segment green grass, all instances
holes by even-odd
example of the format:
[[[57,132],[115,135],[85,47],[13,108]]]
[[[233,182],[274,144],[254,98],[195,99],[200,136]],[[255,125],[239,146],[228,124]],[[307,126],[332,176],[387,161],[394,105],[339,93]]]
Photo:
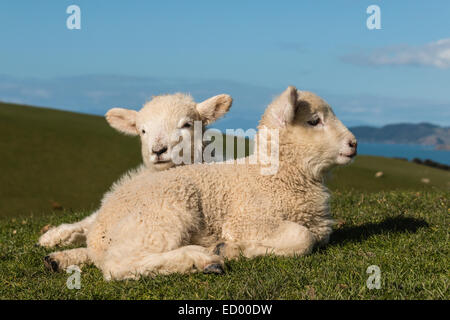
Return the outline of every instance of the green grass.
[[[56,224],[80,219],[83,215],[69,212],[45,217],[34,217],[23,220],[19,219],[3,218],[0,234],[0,297],[4,299],[203,299],[449,299],[449,203],[448,194],[444,192],[396,192],[363,194],[350,192],[340,193],[333,197],[332,206],[334,215],[341,222],[333,234],[330,244],[306,257],[292,258],[264,257],[226,262],[226,275],[221,276],[200,274],[160,276],[135,281],[105,282],[97,268],[91,266],[83,268],[80,290],[66,288],[66,282],[69,275],[65,273],[51,273],[43,267],[42,259],[50,250],[34,247],[41,227],[48,223]],[[381,289],[368,290],[366,268],[371,265],[378,265],[381,270]]]
[[[102,118],[46,109],[0,104],[0,146],[2,150],[0,184],[0,299],[279,299],[449,299],[449,262],[450,176],[449,172],[402,161],[379,157],[359,156],[352,165],[335,169],[329,177],[328,183],[333,193],[331,205],[333,214],[339,222],[328,246],[317,250],[308,256],[296,258],[264,257],[226,262],[226,275],[220,276],[198,274],[161,276],[136,281],[104,282],[98,269],[92,266],[84,266],[81,278],[82,289],[72,291],[65,286],[69,273],[52,273],[45,269],[41,259],[52,250],[34,246],[44,225],[78,221],[97,206],[102,195],[122,173],[140,162],[139,140],[115,133]],[[381,269],[381,290],[368,290],[366,268],[371,265],[378,265]],[[53,212],[49,201],[57,201],[65,210]],[[374,177],[376,171],[384,171],[384,177]],[[431,179],[427,185],[421,182],[422,178]]]

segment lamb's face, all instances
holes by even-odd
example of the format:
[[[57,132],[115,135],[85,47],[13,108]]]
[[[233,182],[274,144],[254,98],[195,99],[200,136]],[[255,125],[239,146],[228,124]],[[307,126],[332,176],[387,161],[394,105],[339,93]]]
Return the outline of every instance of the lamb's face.
[[[346,164],[352,161],[356,153],[357,142],[354,136],[336,117],[329,105],[315,94],[304,91],[298,91],[295,87],[290,86],[268,106],[260,122],[259,128],[279,129],[280,139],[280,144],[284,146],[284,152],[291,158],[297,158],[299,163],[305,168],[309,168],[316,176],[337,164]]]
[[[194,121],[201,121],[201,118],[196,109],[196,104],[189,96],[181,95],[175,95],[171,96],[163,96],[155,97],[142,108],[138,113],[136,127],[139,133],[141,141],[142,153],[144,163],[148,166],[152,165],[159,170],[163,170],[174,166],[172,159],[172,150],[177,144],[181,142],[181,137],[190,138],[191,146],[202,146],[202,135],[194,135]],[[194,143],[194,137],[201,140]]]
[[[131,135],[139,135],[141,140],[141,146],[143,161],[146,166],[155,168],[157,170],[164,170],[169,168],[175,166],[172,157],[174,147],[181,142],[185,143],[186,139],[190,139],[191,151],[191,155],[194,156],[194,147],[202,148],[202,132],[199,134],[194,134],[194,129],[203,129],[205,125],[213,122],[225,114],[231,106],[232,100],[230,96],[226,95],[219,95],[206,100],[201,103],[194,102],[191,96],[179,93],[171,95],[166,95],[153,97],[151,101],[147,102],[139,112],[132,110],[118,108],[114,108],[108,111],[106,115],[106,119],[111,126],[121,132]],[[197,139],[200,141],[193,141]]]
[[[329,105],[323,100],[313,93],[301,91],[297,91],[297,102],[294,120],[287,130],[291,140],[303,151],[304,149],[306,161],[314,165],[319,166],[321,170],[328,169],[334,165],[341,165],[350,163],[356,155],[357,149],[357,142],[354,136],[342,123],[336,116]]]

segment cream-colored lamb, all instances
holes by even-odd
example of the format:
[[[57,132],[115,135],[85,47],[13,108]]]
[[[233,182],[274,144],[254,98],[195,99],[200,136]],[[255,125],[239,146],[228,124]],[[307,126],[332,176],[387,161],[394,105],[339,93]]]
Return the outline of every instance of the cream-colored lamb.
[[[201,150],[192,150],[190,160],[194,160],[195,151],[202,151],[204,146],[202,136],[194,135],[194,121],[202,121],[203,128],[224,115],[231,108],[232,98],[227,94],[218,95],[198,104],[194,102],[191,96],[184,94],[178,93],[171,95],[154,96],[152,100],[146,103],[140,111],[117,108],[110,109],[106,114],[106,119],[111,126],[120,132],[130,135],[140,135],[142,155],[144,165],[136,170],[127,173],[127,176],[137,174],[144,170],[148,172],[154,172],[163,171],[176,165],[171,158],[173,149],[179,142],[179,138],[182,134],[190,136],[192,149],[196,147]],[[87,230],[96,218],[98,211],[79,222],[71,224],[63,224],[46,232],[39,238],[39,246],[52,247],[58,245],[85,244]]]
[[[199,271],[223,273],[223,257],[234,258],[240,253],[248,257],[252,257],[269,253],[288,256],[309,254],[314,246],[327,243],[332,230],[333,220],[330,214],[328,202],[329,195],[322,182],[324,174],[335,165],[349,163],[356,154],[356,139],[337,118],[327,103],[313,93],[298,91],[295,87],[290,87],[268,106],[259,124],[259,133],[264,128],[279,130],[279,169],[274,175],[261,175],[261,163],[251,164],[249,160],[244,164],[197,164],[180,167],[154,174],[144,172],[123,181],[105,197],[96,219],[87,236],[87,249],[83,248],[54,253],[50,256],[51,262],[61,266],[91,262],[101,269],[105,279],[133,279],[158,273],[167,274],[177,272],[183,273]],[[267,140],[275,139],[273,131]],[[265,141],[260,139],[258,146]]]

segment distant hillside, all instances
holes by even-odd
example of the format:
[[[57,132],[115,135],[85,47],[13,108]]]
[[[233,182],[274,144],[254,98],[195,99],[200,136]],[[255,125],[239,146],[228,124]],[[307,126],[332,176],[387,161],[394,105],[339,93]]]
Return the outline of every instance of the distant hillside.
[[[92,210],[96,208],[103,193],[108,190],[111,184],[127,170],[138,165],[141,161],[139,139],[119,134],[109,126],[103,117],[75,113],[42,108],[0,103],[0,146],[1,150],[0,165],[2,173],[0,177],[0,216],[8,216],[38,214],[62,207],[66,209],[77,210],[81,209]]]
[[[437,149],[450,150],[450,127],[442,127],[428,123],[411,124],[409,123],[401,123],[397,124],[392,124],[381,127],[381,128],[369,126],[360,126],[352,127],[351,130],[355,135],[359,141],[365,142],[384,143],[410,144],[431,145],[436,146]]]

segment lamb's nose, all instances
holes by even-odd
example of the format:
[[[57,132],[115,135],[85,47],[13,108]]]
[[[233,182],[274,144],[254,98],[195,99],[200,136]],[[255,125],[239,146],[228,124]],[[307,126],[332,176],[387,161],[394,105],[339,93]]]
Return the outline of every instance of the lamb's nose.
[[[163,146],[161,147],[154,147],[152,148],[152,152],[159,156],[164,153],[168,150],[168,147],[167,146]]]
[[[357,146],[357,141],[353,139],[349,141],[349,145],[351,148],[355,148],[356,150]]]

